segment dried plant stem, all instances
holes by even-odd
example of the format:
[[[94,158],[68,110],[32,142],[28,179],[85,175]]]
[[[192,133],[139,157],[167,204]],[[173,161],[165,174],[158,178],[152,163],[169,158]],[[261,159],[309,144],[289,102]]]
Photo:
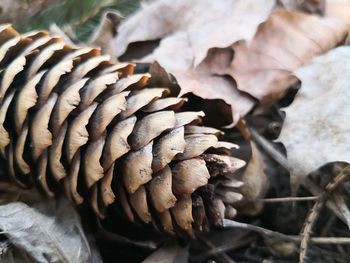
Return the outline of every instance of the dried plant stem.
[[[323,207],[325,202],[325,200],[323,197],[320,201],[320,199],[316,201],[316,202],[310,211],[305,221],[301,236],[302,236],[302,239],[300,243],[300,248],[299,261],[300,263],[304,263],[307,256],[308,245],[310,240],[311,235],[313,226],[314,226],[318,218],[319,214]]]
[[[288,162],[285,156],[284,156],[279,152],[274,149],[269,141],[267,140],[257,132],[254,129],[250,128],[252,135],[257,144],[263,148],[269,155],[272,158],[283,167],[289,170],[288,166]],[[350,223],[340,211],[342,208],[347,209],[343,201],[339,205],[331,199],[326,202],[326,206],[342,221],[350,226]],[[309,191],[316,196],[321,194],[323,190],[319,186],[312,182],[309,178],[305,177],[300,183]],[[348,210],[343,212],[349,212]]]
[[[96,239],[100,239],[106,241],[124,244],[126,244],[137,247],[152,251],[156,249],[158,247],[156,243],[152,241],[138,241],[130,239],[112,232],[110,232],[104,229],[100,222],[97,219],[98,230],[95,235]]]
[[[259,146],[263,148],[270,157],[283,167],[288,170],[289,170],[289,167],[288,162],[285,156],[274,148],[272,144],[266,139],[258,133],[255,129],[250,127],[249,130],[253,139]]]
[[[314,237],[310,239],[310,243],[311,242],[315,244],[350,244],[350,238],[348,237]]]
[[[211,248],[199,254],[192,257],[191,258],[195,261],[200,261],[206,258],[227,252],[228,251],[237,249],[245,246],[252,243],[252,242],[256,241],[257,237],[256,235],[251,235],[247,233],[237,233],[234,238],[231,239],[230,242],[223,242],[225,243],[218,245],[220,246],[215,246],[207,239],[205,237],[199,236],[197,238],[204,243],[206,242],[210,242],[211,243],[206,245]]]
[[[273,198],[269,198],[259,199],[259,201],[266,203],[271,203],[286,202],[303,201],[311,201],[318,200],[319,198],[319,196],[311,196],[307,197],[291,197]]]
[[[265,236],[272,237],[284,240],[286,241],[295,242],[300,241],[295,237],[287,235],[274,231],[270,230],[257,226],[245,223],[238,222],[233,220],[225,219],[224,219],[219,222],[218,226],[225,228],[229,228],[231,227],[249,230],[259,233]]]
[[[327,200],[330,196],[333,191],[347,179],[350,175],[350,165],[347,165],[341,172],[336,175],[334,179],[329,182],[326,186],[323,193],[316,202],[313,207],[310,211],[305,221],[305,225],[301,235],[303,237],[300,244],[300,249],[299,262],[304,263],[306,258],[307,258],[307,254],[308,246],[313,227],[315,224],[323,207]]]
[[[217,257],[219,260],[220,258],[220,262],[229,263],[236,263],[236,261],[235,261],[228,256],[225,252],[226,251],[221,251],[217,250],[217,249],[214,244],[213,244],[207,239],[203,237],[199,237],[199,240],[203,243],[209,248],[212,253],[210,255]],[[201,256],[203,256],[202,254]]]
[[[288,235],[275,231],[274,231],[257,226],[249,224],[239,222],[227,219],[223,219],[219,224],[218,226],[225,228],[231,228],[229,227],[244,229],[256,232],[261,234],[265,236],[271,237],[279,239],[286,241],[298,243],[302,241],[303,237],[302,236]],[[350,244],[350,237],[312,237],[311,239],[310,237],[310,242],[316,244]]]
[[[320,196],[323,192],[323,189],[317,185],[312,181],[309,178],[305,177],[301,182],[302,185],[309,191],[316,196]],[[345,223],[347,223],[347,221],[345,217],[340,211],[340,209],[339,204],[338,204],[331,198],[326,202],[326,206],[342,221]]]

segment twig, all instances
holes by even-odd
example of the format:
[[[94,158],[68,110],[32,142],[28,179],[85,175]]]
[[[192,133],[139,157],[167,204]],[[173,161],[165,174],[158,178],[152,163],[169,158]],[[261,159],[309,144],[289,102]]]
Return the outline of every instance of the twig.
[[[141,248],[148,250],[154,250],[157,248],[157,244],[155,242],[151,241],[139,241],[133,240],[115,233],[110,232],[106,230],[105,230],[101,225],[95,235],[97,240],[98,239],[105,240],[107,241],[120,243],[129,245]]]
[[[302,236],[288,235],[278,232],[267,229],[257,226],[249,224],[239,222],[227,219],[224,219],[219,222],[218,226],[225,228],[232,228],[230,227],[244,229],[256,232],[266,236],[275,238],[291,242],[299,243],[301,242],[303,238]],[[309,239],[311,240],[309,241],[315,244],[350,244],[350,237],[313,237]]]
[[[319,199],[319,196],[310,196],[308,197],[289,197],[273,198],[269,198],[259,199],[258,201],[264,202],[267,203],[287,202],[302,201],[313,201]]]
[[[211,254],[212,255],[218,258],[223,262],[230,263],[236,263],[233,259],[228,256],[224,251],[220,251],[216,250],[216,248],[214,244],[213,244],[207,239],[203,237],[199,237],[199,240],[208,247],[210,248]],[[203,256],[202,254],[201,256]]]
[[[312,231],[313,226],[314,226],[325,203],[330,196],[333,191],[347,179],[350,175],[350,165],[347,165],[343,170],[334,177],[334,179],[329,182],[325,187],[324,191],[318,200],[317,200],[306,219],[304,228],[302,232],[302,239],[300,245],[300,249],[299,262],[304,263],[307,256],[308,245]]]
[[[311,249],[310,247],[310,252],[308,253],[315,255],[319,258],[323,258],[323,262],[331,262],[344,263],[348,263],[346,256],[344,260],[344,255],[342,255],[333,251],[331,251],[325,248],[320,248],[316,246]]]
[[[305,177],[301,182],[301,186],[302,185],[315,196],[319,195],[320,196],[323,192],[322,188],[317,185],[312,181],[309,178]],[[343,214],[339,211],[340,209],[339,205],[331,198],[326,202],[326,206],[342,221],[343,221],[346,225],[347,221]]]
[[[289,167],[288,162],[285,156],[275,149],[270,142],[258,133],[254,128],[250,127],[249,126],[249,130],[254,141],[265,150],[267,154],[279,164],[283,167],[289,171]]]
[[[319,214],[323,207],[325,202],[325,198],[324,198],[317,200],[310,211],[305,221],[303,230],[302,231],[302,239],[300,243],[300,248],[299,261],[300,263],[304,263],[307,256],[307,253],[308,245],[311,235],[313,226],[314,226],[318,218]]]
[[[311,240],[310,241],[315,244],[350,244],[350,238],[348,237],[313,237],[309,239]]]
[[[218,226],[225,228],[231,227],[249,230],[259,233],[265,236],[272,237],[292,242],[299,242],[298,237],[295,237],[287,235],[274,231],[270,230],[257,226],[245,223],[238,222],[233,220],[225,219],[224,219],[219,222]]]
[[[250,244],[256,240],[256,236],[254,235],[247,236],[247,233],[241,234],[235,235],[234,241],[233,239],[232,242],[226,242],[223,244],[219,246],[211,246],[211,249],[208,250],[193,257],[191,258],[195,261],[200,261],[201,259],[209,257],[217,254],[224,253],[227,251],[233,250],[244,246],[248,244]],[[198,239],[203,242],[209,240],[203,240],[203,237],[199,236]]]
[[[320,236],[324,236],[328,235],[329,232],[332,226],[337,218],[334,214],[331,214],[330,218],[329,218],[326,223],[322,228]]]

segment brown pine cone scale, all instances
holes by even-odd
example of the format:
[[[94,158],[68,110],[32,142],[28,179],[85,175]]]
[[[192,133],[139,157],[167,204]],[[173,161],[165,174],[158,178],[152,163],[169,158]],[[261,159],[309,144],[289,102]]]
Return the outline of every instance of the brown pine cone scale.
[[[148,74],[134,74],[134,65],[129,63],[113,63],[108,56],[100,54],[99,48],[70,48],[58,37],[51,37],[45,32],[32,32],[20,36],[10,25],[1,25],[0,30],[0,150],[8,175],[23,187],[37,186],[49,196],[54,196],[61,188],[75,204],[89,203],[100,218],[105,218],[107,206],[117,204],[127,219],[136,223],[151,223],[159,230],[171,233],[203,231],[220,219],[233,217],[236,213],[234,203],[243,198],[238,189],[243,185],[234,175],[235,171],[243,166],[244,162],[229,155],[230,149],[238,146],[228,142],[219,141],[218,137],[223,133],[215,128],[199,126],[204,112],[187,112],[182,110],[182,106],[188,99],[175,96],[171,88],[153,85],[157,76]]]

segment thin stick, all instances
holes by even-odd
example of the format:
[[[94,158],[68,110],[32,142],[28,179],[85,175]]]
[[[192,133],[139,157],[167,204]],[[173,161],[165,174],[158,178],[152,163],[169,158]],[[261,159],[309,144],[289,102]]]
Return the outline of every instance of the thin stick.
[[[314,237],[310,239],[311,242],[317,244],[346,244],[344,245],[350,244],[350,238],[348,237]]]
[[[212,255],[218,257],[222,262],[231,263],[236,263],[236,261],[235,261],[231,258],[223,251],[216,251],[216,253],[212,253]],[[207,239],[203,237],[199,237],[199,240],[212,250],[209,251],[215,251],[216,249],[215,245],[213,244]],[[203,256],[205,255],[200,255]]]
[[[318,200],[319,198],[319,196],[311,196],[307,197],[289,197],[273,198],[269,198],[259,199],[257,200],[263,202],[268,203],[287,202],[302,201],[311,201]]]
[[[148,240],[149,241],[139,241],[133,240],[128,238],[106,230],[102,225],[100,221],[98,219],[97,221],[97,225],[98,229],[96,233],[95,234],[96,239],[100,238],[107,241],[125,244],[131,245],[137,247],[138,247],[149,250],[154,250],[158,247],[156,243],[152,241]]]
[[[258,133],[254,128],[250,127],[249,130],[254,141],[263,148],[270,157],[276,161],[276,162],[289,171],[289,167],[288,162],[285,156],[275,149],[270,142]]]
[[[214,246],[210,249],[197,255],[191,258],[195,261],[199,261],[203,259],[220,253],[224,253],[230,250],[232,250],[245,246],[246,244],[250,244],[256,240],[256,235],[253,235],[247,236],[247,233],[239,234],[234,236],[236,237],[231,241],[233,242],[226,242],[223,244],[219,246],[214,247]],[[199,236],[198,238],[201,242],[203,237]]]
[[[225,228],[232,228],[230,227],[244,229],[256,232],[265,236],[272,237],[279,239],[280,239],[291,242],[299,243],[301,242],[303,237],[301,236],[292,235],[288,235],[278,232],[267,229],[257,226],[249,224],[239,222],[232,220],[226,219],[224,219],[219,222],[218,226]],[[350,244],[350,237],[313,237],[309,240],[315,244]]]
[[[320,195],[318,196],[322,195],[323,191],[321,187],[317,185],[307,177],[306,177],[301,181],[301,185],[302,185],[315,196]],[[347,222],[346,218],[344,216],[340,211],[340,208],[338,204],[331,198],[326,202],[326,206],[343,222],[346,224]]]
[[[336,175],[333,180],[330,181],[325,187],[324,191],[320,197],[315,203],[313,207],[310,212],[306,218],[304,228],[302,232],[302,239],[300,245],[300,249],[299,262],[304,263],[307,255],[308,246],[312,231],[312,229],[316,222],[322,209],[334,190],[338,188],[345,180],[347,180],[350,175],[350,163]]]
[[[292,242],[299,242],[298,238],[280,233],[275,231],[270,230],[257,226],[249,224],[239,222],[232,220],[226,219],[222,219],[221,221],[220,219],[218,226],[225,228],[229,228],[231,227],[249,230],[262,234],[262,235],[276,238]]]
[[[323,198],[320,199],[315,202],[308,215],[305,220],[305,224],[303,229],[302,232],[302,239],[300,243],[299,263],[304,263],[306,259],[309,241],[311,238],[312,229],[316,222],[323,207],[324,207],[325,201],[326,199],[322,196]]]

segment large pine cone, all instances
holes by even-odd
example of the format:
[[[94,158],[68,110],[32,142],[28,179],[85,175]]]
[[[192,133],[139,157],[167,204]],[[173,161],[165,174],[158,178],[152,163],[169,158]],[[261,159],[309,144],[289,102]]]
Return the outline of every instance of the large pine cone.
[[[24,187],[39,186],[48,196],[52,196],[62,188],[68,197],[78,204],[87,199],[99,216],[103,218],[107,207],[116,201],[128,219],[134,222],[153,223],[156,228],[169,233],[201,231],[208,229],[209,225],[220,219],[233,217],[236,211],[232,205],[243,197],[237,190],[243,183],[234,177],[233,173],[245,163],[229,155],[229,149],[237,146],[230,143],[218,141],[219,130],[198,125],[203,112],[182,112],[181,108],[187,99],[174,96],[168,87],[155,87],[150,74],[133,74],[134,65],[124,63],[112,63],[108,56],[101,56],[100,50],[92,48],[74,48],[67,46],[59,37],[51,37],[45,32],[34,32],[20,35],[9,25],[1,25],[0,30],[0,64],[1,70],[0,105],[0,150],[9,176]]]

